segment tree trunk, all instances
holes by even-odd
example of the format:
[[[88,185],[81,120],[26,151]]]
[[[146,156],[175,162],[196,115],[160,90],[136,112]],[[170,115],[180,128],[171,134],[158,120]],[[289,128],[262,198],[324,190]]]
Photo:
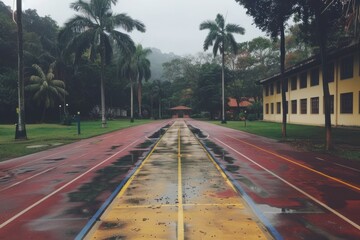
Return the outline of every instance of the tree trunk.
[[[322,14],[320,6],[321,4],[318,0],[315,9],[316,25],[317,29],[320,51],[321,63],[322,75],[323,73],[322,81],[323,85],[324,103],[325,119],[325,123],[326,137],[325,135],[326,142],[325,149],[329,151],[332,147],[332,142],[331,131],[332,133],[331,124],[331,116],[330,95],[328,83],[327,68],[327,28],[324,15]]]
[[[285,67],[285,56],[286,52],[285,47],[285,32],[284,21],[283,21],[280,27],[281,42],[280,43],[280,64],[281,72],[280,70],[281,78],[281,83],[282,89],[281,93],[282,101],[282,137],[286,139],[287,133],[286,127],[287,121],[287,116],[286,97],[286,92],[285,83],[286,79],[284,79]]]
[[[103,128],[107,127],[107,125],[105,113],[106,110],[105,105],[105,91],[104,87],[105,77],[105,48],[103,45],[103,43],[100,44],[101,52],[101,90],[101,108],[102,126]],[[101,41],[103,42],[102,39]]]
[[[16,128],[15,135],[15,139],[20,139],[24,140],[27,139],[26,129],[25,124],[25,113],[24,90],[24,81],[23,58],[23,42],[22,19],[22,2],[21,0],[17,0],[17,16],[18,42],[18,122]]]
[[[139,111],[139,117],[142,118],[142,83],[140,80],[138,83],[138,101],[139,107],[138,105]]]
[[[222,51],[222,119],[221,123],[224,124],[226,123],[225,112],[225,89],[224,91],[225,86],[224,81],[225,75],[224,71],[226,70],[224,70],[225,60],[224,49]],[[224,48],[224,46],[222,47]]]
[[[131,122],[134,122],[134,116],[133,112],[134,114],[134,110],[133,107],[134,109],[133,102],[133,81],[131,78],[130,82],[131,88]]]

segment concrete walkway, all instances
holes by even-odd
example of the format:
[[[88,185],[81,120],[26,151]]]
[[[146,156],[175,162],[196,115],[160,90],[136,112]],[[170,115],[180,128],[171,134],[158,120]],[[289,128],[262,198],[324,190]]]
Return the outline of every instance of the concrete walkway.
[[[176,121],[168,130],[141,165],[135,172],[90,231],[84,239],[223,239],[273,239],[222,172],[194,136],[183,121]]]

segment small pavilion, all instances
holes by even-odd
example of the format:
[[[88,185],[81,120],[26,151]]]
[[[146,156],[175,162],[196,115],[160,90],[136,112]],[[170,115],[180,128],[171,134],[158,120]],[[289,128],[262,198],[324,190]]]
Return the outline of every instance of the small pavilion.
[[[191,111],[192,109],[188,107],[184,106],[178,106],[176,107],[170,108],[170,110],[172,113],[172,118],[189,118],[190,116]]]

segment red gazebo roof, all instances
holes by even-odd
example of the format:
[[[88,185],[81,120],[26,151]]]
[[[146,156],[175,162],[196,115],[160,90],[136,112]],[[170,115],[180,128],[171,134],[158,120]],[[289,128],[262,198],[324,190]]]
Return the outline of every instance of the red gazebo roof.
[[[184,106],[179,106],[175,107],[169,109],[171,110],[193,110],[191,108]]]

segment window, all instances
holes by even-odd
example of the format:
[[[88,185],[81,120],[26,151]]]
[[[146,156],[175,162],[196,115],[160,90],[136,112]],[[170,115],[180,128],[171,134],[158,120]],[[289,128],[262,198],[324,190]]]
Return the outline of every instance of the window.
[[[330,95],[330,114],[334,114],[334,95]],[[324,105],[323,103],[324,109],[324,114],[325,112],[325,98],[324,101]]]
[[[271,114],[274,114],[274,103],[271,103]]]
[[[342,93],[344,94],[340,94],[340,113],[345,114],[349,114],[353,113],[353,93]]]
[[[281,102],[277,102],[276,105],[277,114],[281,114]]]
[[[330,63],[327,66],[327,74],[328,82],[334,82],[334,62]]]
[[[340,65],[340,76],[341,80],[348,79],[353,77],[354,59],[354,57],[353,56],[349,56],[342,59]]]
[[[266,109],[265,110],[266,114],[269,114],[269,105],[268,102],[265,106]]]
[[[312,70],[310,76],[310,86],[315,86],[319,85],[319,68],[316,68]]]
[[[306,88],[307,86],[307,72],[303,72],[305,73],[301,73],[300,76],[300,88]]]
[[[300,102],[300,111],[301,109],[300,113],[303,114],[307,114],[307,99],[301,99]]]
[[[313,97],[315,98],[311,98],[311,114],[319,114],[319,97]]]
[[[291,103],[291,113],[293,114],[297,114],[297,100],[292,100]]]
[[[274,85],[272,82],[270,85],[270,95],[274,95]]]
[[[295,76],[296,77],[292,77],[291,80],[291,90],[296,90],[297,88],[297,77]]]
[[[281,83],[282,82],[278,81],[276,83],[276,90],[277,94],[281,93]]]

